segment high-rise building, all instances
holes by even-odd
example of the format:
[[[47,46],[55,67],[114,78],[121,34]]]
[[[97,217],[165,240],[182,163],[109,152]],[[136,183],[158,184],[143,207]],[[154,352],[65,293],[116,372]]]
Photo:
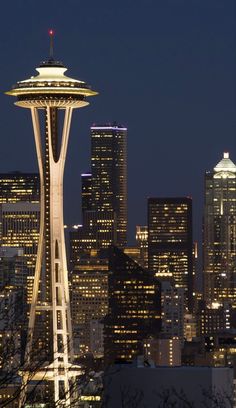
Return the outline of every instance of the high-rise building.
[[[138,264],[116,247],[110,248],[109,265],[108,289],[109,305],[108,314],[105,319],[104,334],[104,349],[105,363],[110,364],[116,361],[130,361],[136,356],[143,353],[143,341],[150,336],[155,336],[160,332],[161,326],[161,296],[160,285],[156,278],[146,270],[139,266]]]
[[[184,299],[184,288],[180,287],[175,287],[168,281],[163,281],[161,284],[161,299],[162,321],[162,326],[161,330],[164,335],[170,339],[174,338],[178,338],[182,343],[184,338],[184,312],[185,308]]]
[[[94,250],[96,251],[97,245],[97,243],[96,236],[92,235],[90,230],[84,228],[83,225],[74,225],[69,232],[69,238],[70,266],[70,270],[72,270],[74,266],[80,260],[81,256],[88,255]]]
[[[92,343],[92,338],[94,338],[97,333],[97,338],[101,339],[100,347],[98,347],[100,354],[103,347],[103,336],[100,336],[101,327],[98,323],[102,324],[102,320],[107,313],[108,309],[108,261],[95,256],[82,259],[74,266],[71,278],[71,303],[73,327],[76,334],[79,340],[79,355],[95,352]],[[97,324],[91,324],[96,320]]]
[[[114,237],[116,237],[116,224],[113,216],[113,212],[109,211],[104,211],[86,210],[83,214],[83,225],[76,225],[71,229],[69,233],[70,249],[70,263],[72,268],[79,259],[85,255],[89,255],[93,250],[97,251],[101,249],[107,248],[114,243]]]
[[[209,306],[214,302],[222,303],[226,300],[235,303],[236,299],[236,198],[236,165],[229,159],[229,153],[224,153],[222,160],[217,164],[211,172],[206,172],[205,177],[205,194],[204,217],[204,237],[203,256],[204,278],[204,299]]]
[[[107,248],[115,242],[116,242],[117,233],[117,229],[116,218],[114,218],[114,211],[107,211],[93,210],[91,211],[85,211],[83,218],[83,234],[84,239],[87,238],[91,241],[91,247],[95,241],[96,243],[95,249]]]
[[[63,217],[63,177],[72,113],[75,108],[80,108],[88,105],[86,98],[95,94],[85,82],[71,78],[65,75],[66,67],[60,62],[53,59],[53,33],[51,29],[50,34],[51,41],[50,58],[42,62],[37,70],[38,75],[16,83],[8,94],[17,97],[16,105],[30,109],[32,118],[40,176],[40,215],[40,232],[32,300],[29,320],[28,337],[26,349],[26,360],[28,367],[32,368],[33,341],[36,340],[39,349],[43,343],[41,350],[41,359],[45,358],[36,377],[41,380],[51,381],[53,388],[53,400],[56,406],[70,407],[73,402],[73,396],[70,391],[75,377],[81,372],[80,367],[73,365],[73,350],[68,278],[66,258]],[[19,403],[19,407],[25,406],[26,392],[25,380],[29,374],[22,369],[24,380]],[[41,338],[35,339],[35,328],[39,317],[45,323]],[[59,133],[60,123],[62,124],[62,134],[60,139]],[[43,118],[38,117],[40,110]],[[40,127],[42,120],[44,125]]]
[[[27,271],[26,260],[23,254],[23,249],[19,248],[12,248],[0,246],[0,288],[2,289],[8,286],[11,286],[11,288],[25,288],[27,280]]]
[[[0,205],[0,221],[2,225],[1,238],[1,246],[7,247],[22,248],[27,261],[27,265],[31,272],[34,271],[36,260],[38,240],[39,238],[40,211],[40,207],[39,203],[25,202],[22,201],[14,203],[8,203]]]
[[[39,173],[29,173],[13,172],[8,173],[0,173],[0,203],[15,203],[19,201],[30,202],[39,202],[40,186],[39,177]]]
[[[113,242],[120,247],[124,247],[127,242],[127,128],[114,123],[113,125],[95,126],[91,126],[91,162],[92,184],[92,208],[97,211],[101,211],[112,212],[116,223],[116,237]]]
[[[27,329],[27,315],[28,309],[26,299],[28,268],[27,270],[26,259],[23,255],[23,250],[18,248],[1,247],[0,250],[0,348],[1,346],[0,371],[1,369],[1,365],[6,368],[10,366],[12,370],[20,367],[20,360],[23,356],[25,333]]]
[[[39,199],[40,191],[39,173],[31,173],[11,172],[9,173],[0,173],[0,221],[1,225],[0,236],[0,240],[1,246],[8,248],[19,248],[23,250],[23,255],[27,262],[28,273],[27,274],[27,297],[29,304],[32,296],[33,277],[36,261],[37,248],[39,235],[40,211]]]
[[[13,380],[14,375],[12,373],[16,373],[20,366],[21,351],[20,334],[22,327],[23,303],[20,291],[15,287],[9,285],[4,288],[1,288],[0,295],[0,375],[4,379],[2,384],[4,385],[8,383],[10,378]],[[4,376],[2,370],[6,372]]]
[[[114,124],[115,125],[91,126],[91,173],[82,174],[82,202],[83,224],[86,235],[89,231],[96,239],[98,248],[108,247],[112,243],[124,248],[127,242],[127,128]]]
[[[184,288],[185,292],[186,305],[190,311],[192,311],[193,277],[193,265],[192,250],[193,246],[192,237],[192,199],[188,197],[177,197],[172,198],[148,198],[148,262],[149,270],[153,272],[159,279],[172,279],[175,287]]]
[[[91,172],[82,174],[81,176],[82,194],[82,227],[69,235],[72,242],[70,246],[72,250],[70,257],[72,264],[75,259],[93,249],[107,248],[111,245],[116,245],[120,247],[125,247],[127,243],[127,128],[121,126],[114,123],[113,125],[91,126]]]

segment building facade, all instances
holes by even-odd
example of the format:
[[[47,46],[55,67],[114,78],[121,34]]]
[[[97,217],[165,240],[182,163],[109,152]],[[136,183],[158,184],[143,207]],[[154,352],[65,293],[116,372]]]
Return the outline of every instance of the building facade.
[[[108,248],[111,244],[123,248],[127,245],[127,128],[114,123],[113,125],[91,126],[91,171],[81,175],[82,216],[82,227],[70,235],[71,242],[70,246],[72,250],[70,257],[73,263],[75,259],[89,253],[90,250],[95,249]]]
[[[27,298],[29,303],[32,295],[32,289],[33,275],[35,266],[39,234],[40,214],[39,202],[40,196],[40,182],[38,173],[24,173],[18,172],[0,173],[0,220],[1,224],[0,239],[1,246],[8,248],[17,248],[22,250],[25,258],[28,271],[27,278]]]
[[[168,281],[162,281],[161,284],[161,298],[162,320],[162,333],[170,339],[176,338],[183,342],[184,336],[184,313],[185,309],[184,294],[184,288],[179,287],[175,287]]]
[[[148,268],[148,227],[146,226],[142,226],[138,225],[137,227],[136,225],[136,240],[137,246],[140,250],[140,265],[145,268]]]
[[[97,211],[112,212],[116,225],[116,236],[113,243],[123,248],[127,242],[127,128],[116,124],[106,126],[91,126],[91,162],[92,184],[92,208]]]
[[[104,344],[105,364],[111,364],[117,361],[130,361],[138,355],[143,353],[143,341],[150,336],[155,336],[160,332],[161,326],[161,296],[160,285],[156,278],[116,247],[111,247],[109,257],[109,267],[108,290],[109,305],[108,314],[105,320]]]
[[[36,263],[37,251],[39,235],[40,221],[40,207],[39,203],[35,203],[19,201],[15,203],[0,204],[0,221],[2,226],[1,237],[1,246],[8,248],[17,248],[23,250],[23,255],[25,258],[28,271],[27,282],[27,302],[31,303],[35,267]]]
[[[108,263],[106,259],[100,259],[96,256],[82,259],[75,265],[71,277],[71,304],[73,328],[76,336],[78,337],[78,349],[76,351],[80,356],[89,353],[93,353],[95,357],[103,355],[103,319],[107,313],[108,309]]]
[[[40,186],[39,177],[39,173],[29,173],[13,172],[8,173],[0,173],[0,203],[14,203],[19,201],[30,202],[39,202]]]
[[[159,279],[172,280],[175,287],[184,288],[185,292],[186,306],[190,312],[193,306],[193,259],[192,250],[193,246],[192,237],[192,199],[187,197],[172,198],[148,198],[148,264],[149,270],[153,272]]]
[[[164,336],[159,338],[152,338],[145,340],[144,345],[144,354],[145,358],[150,364],[153,362],[158,366],[181,366],[181,343],[180,339],[176,338],[165,338]]]
[[[205,194],[204,217],[203,255],[204,277],[204,298],[207,304],[210,305],[215,302],[222,303],[226,300],[234,303],[236,299],[236,198],[236,166],[230,159],[228,153],[224,153],[222,160],[217,164],[211,172],[206,172],[205,177]]]

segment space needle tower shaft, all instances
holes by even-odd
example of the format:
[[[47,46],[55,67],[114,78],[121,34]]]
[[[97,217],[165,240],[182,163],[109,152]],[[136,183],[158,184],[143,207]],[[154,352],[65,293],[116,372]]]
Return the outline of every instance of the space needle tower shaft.
[[[66,69],[62,63],[54,60],[53,51],[53,31],[50,29],[50,57],[37,68],[38,75],[16,83],[8,94],[17,97],[16,105],[30,109],[31,113],[40,177],[40,233],[34,279],[33,291],[30,312],[28,330],[28,337],[25,356],[25,361],[27,368],[22,375],[23,386],[19,406],[24,406],[26,395],[28,373],[31,362],[32,351],[39,336],[41,344],[44,336],[45,359],[40,368],[31,378],[39,380],[53,381],[54,387],[54,401],[58,407],[69,407],[72,403],[70,392],[72,380],[81,373],[80,367],[73,364],[73,349],[67,266],[64,233],[63,210],[63,179],[66,155],[73,109],[88,105],[86,98],[97,94],[85,82],[67,77],[65,73]],[[44,323],[43,330],[36,330],[38,315]],[[60,135],[59,118],[63,113],[62,130]]]

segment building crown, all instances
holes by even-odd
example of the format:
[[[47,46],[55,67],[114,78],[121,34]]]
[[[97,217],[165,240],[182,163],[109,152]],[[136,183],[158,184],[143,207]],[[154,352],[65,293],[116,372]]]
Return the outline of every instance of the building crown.
[[[229,157],[229,152],[225,152],[223,153],[223,157],[220,161],[214,168],[214,172],[217,173],[221,172],[228,173],[236,173],[236,166],[233,162]]]

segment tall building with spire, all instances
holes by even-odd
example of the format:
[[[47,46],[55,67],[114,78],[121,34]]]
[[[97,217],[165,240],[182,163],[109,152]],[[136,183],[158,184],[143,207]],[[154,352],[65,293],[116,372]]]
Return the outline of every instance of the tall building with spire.
[[[204,280],[204,299],[209,306],[216,302],[221,304],[225,301],[236,302],[236,166],[229,157],[229,153],[224,153],[223,157],[213,170],[205,173],[205,193],[204,216],[204,244],[203,248]]]
[[[56,406],[65,407],[72,407],[74,394],[71,390],[75,377],[81,372],[80,367],[73,365],[73,349],[70,307],[63,218],[63,177],[72,113],[75,108],[80,108],[88,105],[86,98],[97,94],[85,82],[65,76],[66,68],[60,61],[56,61],[53,56],[53,31],[50,29],[50,58],[42,62],[37,70],[38,74],[28,79],[18,82],[7,94],[17,97],[16,106],[30,109],[31,113],[40,175],[40,235],[39,239],[34,283],[29,322],[25,362],[19,407],[25,406],[27,382],[29,378],[41,381],[50,381],[53,385],[53,400]],[[40,368],[32,374],[34,363],[33,352],[36,345],[40,351]],[[37,320],[44,323],[44,329],[39,332],[35,331]],[[62,122],[62,135],[58,133]],[[36,362],[39,368],[39,355]],[[39,337],[34,335],[40,333]]]

